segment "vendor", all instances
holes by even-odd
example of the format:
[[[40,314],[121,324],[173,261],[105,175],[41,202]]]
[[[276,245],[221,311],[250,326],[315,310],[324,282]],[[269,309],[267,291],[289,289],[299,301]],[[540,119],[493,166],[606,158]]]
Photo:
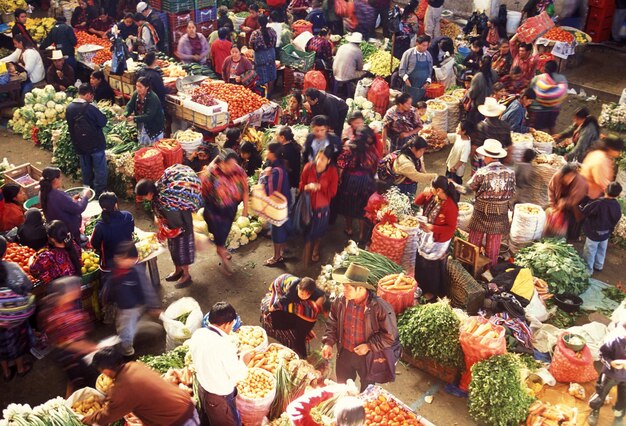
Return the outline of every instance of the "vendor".
[[[449,246],[457,226],[458,214],[458,204],[460,196],[453,183],[449,182],[445,176],[438,176],[432,182],[431,187],[427,188],[415,198],[415,204],[423,207],[423,216],[427,218],[427,223],[420,223],[421,232],[432,234],[432,239],[422,239],[429,242],[419,245],[415,266],[415,277],[424,293],[426,300],[445,296],[448,277],[446,266]]]
[[[55,45],[56,49],[61,51],[66,58],[65,62],[69,65],[76,71],[77,62],[75,56],[75,48],[77,44],[77,39],[74,30],[66,23],[66,19],[64,15],[60,14],[56,17],[56,22],[46,37],[42,42],[39,49],[46,49],[50,46]]]
[[[56,220],[52,220],[47,224],[46,229],[49,241],[47,247],[39,251],[34,257],[30,269],[30,273],[36,278],[47,284],[61,277],[73,276],[81,277],[81,250],[70,234],[67,226],[62,221]]]
[[[412,106],[413,100],[410,94],[403,93],[396,96],[395,105],[388,109],[383,119],[383,123],[382,140],[385,145],[389,139],[389,152],[393,152],[401,148],[410,139],[416,136],[423,127],[418,110]]]
[[[0,62],[9,62],[13,63],[19,72],[26,71],[28,79],[22,85],[22,94],[30,92],[35,84],[42,82],[45,78],[45,71],[42,58],[37,49],[23,36],[18,34],[13,39],[15,51],[7,57],[0,59]]]
[[[206,38],[203,34],[197,32],[197,28],[194,21],[189,21],[186,27],[186,34],[183,35],[178,42],[176,56],[184,63],[198,63],[202,64],[206,63],[209,56],[209,45]],[[228,56],[227,52],[224,56]]]
[[[328,70],[332,69],[333,55],[333,45],[330,39],[331,34],[329,28],[322,28],[317,35],[309,40],[306,46],[306,52],[315,52],[315,60],[318,68]]]
[[[307,277],[301,278],[288,274],[284,274],[275,279],[261,303],[261,325],[267,331],[268,335],[276,339],[282,344],[295,351],[301,359],[307,359],[307,341],[313,337],[312,331],[316,323],[318,315],[323,312],[323,306],[325,299],[324,292],[317,287],[314,280]]]
[[[156,55],[154,51],[151,51],[146,54],[143,60],[146,66],[139,70],[137,74],[138,78],[143,77],[147,78],[152,92],[157,95],[162,107],[165,107],[165,98],[167,94],[167,90],[164,83],[162,74],[158,65]]]
[[[98,17],[91,20],[89,24],[89,28],[88,32],[99,36],[103,38],[108,38],[107,34],[115,24],[115,22],[113,18],[109,16],[104,8],[102,8]]]
[[[192,278],[189,272],[189,266],[195,262],[195,243],[193,227],[192,212],[198,211],[203,202],[200,179],[190,167],[176,164],[166,169],[162,177],[156,182],[146,179],[140,180],[136,186],[136,194],[139,198],[150,201],[159,226],[159,232],[168,239],[168,247],[176,270],[164,278],[169,282],[176,282],[176,288],[183,288],[192,284]]]
[[[19,227],[17,237],[17,242],[21,245],[29,247],[37,252],[46,245],[48,241],[45,225],[41,210],[37,208],[29,208],[24,215],[24,223]]]
[[[201,172],[206,166],[208,166],[219,153],[219,148],[216,144],[202,143],[197,149],[197,150],[190,155],[184,158],[183,164],[189,166],[197,173]]]
[[[71,25],[74,29],[84,31],[88,31],[89,27],[89,23],[98,16],[97,11],[93,6],[89,6],[86,0],[79,0],[78,5],[75,9],[72,15],[71,20]]]
[[[218,29],[218,37],[220,38],[211,44],[210,53],[210,57],[213,69],[221,78],[221,74],[223,67],[224,62],[230,55],[231,49],[233,45],[231,41],[228,38],[230,34],[230,30],[226,27]]]
[[[510,50],[510,43],[508,39],[502,39],[499,43],[499,47],[497,52],[493,55],[492,60],[492,69],[497,72],[498,76],[501,78],[509,74],[512,65],[513,59]]]
[[[423,86],[431,82],[431,78],[433,71],[433,59],[431,55],[427,50],[430,44],[431,38],[427,35],[421,35],[417,37],[415,48],[411,48],[403,53],[398,70],[400,78],[404,81],[403,92],[410,94],[414,104],[419,101],[424,97],[426,91]]]
[[[590,114],[588,108],[582,107],[575,112],[572,125],[559,134],[554,135],[555,142],[563,142],[566,138],[571,138],[569,142],[574,145],[574,149],[564,156],[567,161],[574,161],[582,163],[586,155],[591,148],[593,143],[600,138],[600,126],[598,120]]]
[[[512,132],[521,133],[534,133],[535,130],[526,125],[527,109],[536,97],[535,91],[531,89],[527,89],[520,97],[513,100],[509,105],[501,117],[502,121],[508,123]]]
[[[100,257],[100,268],[105,271],[110,270],[113,266],[113,260],[118,247],[122,242],[129,241],[133,241],[133,235],[135,226],[134,219],[131,213],[127,211],[120,211],[116,194],[112,192],[103,192],[99,198],[99,204],[102,209],[101,217],[97,221],[90,239],[90,243],[96,252]]]
[[[260,25],[258,20],[259,18],[259,8],[257,4],[253,3],[248,7],[249,15],[245,19],[240,28],[241,32],[245,33],[246,37],[246,41],[249,41],[251,35],[253,31],[260,29]]]
[[[149,52],[156,49],[159,42],[160,38],[155,28],[142,13],[137,13],[135,16],[135,21],[138,27],[137,35],[136,39],[138,44],[137,47],[137,52],[142,53]]]
[[[326,116],[327,125],[339,139],[342,133],[344,124],[347,116],[349,108],[346,102],[342,99],[329,93],[323,92],[314,88],[308,88],[305,92],[306,101],[305,106],[311,117],[321,115]]]
[[[455,51],[454,50],[454,44],[451,38],[446,36],[442,36],[434,39],[431,44],[428,50],[431,55],[433,59],[433,67],[439,67],[446,58],[450,57],[454,58]]]
[[[519,67],[522,73],[522,79],[528,82],[532,80],[535,76],[537,69],[536,57],[532,55],[533,48],[531,43],[517,43],[514,36],[511,40],[511,52],[513,59],[512,67]]]
[[[64,91],[75,83],[75,76],[73,68],[68,64],[66,62],[67,57],[63,55],[60,50],[54,50],[51,57],[52,64],[48,69],[46,75],[46,81],[54,87],[56,91]]]
[[[427,142],[421,137],[417,136],[408,140],[403,146],[397,154],[397,157],[393,163],[393,172],[398,177],[394,183],[401,193],[406,195],[411,198],[415,197],[419,182],[424,185],[429,183],[438,176],[435,174],[426,172],[423,156],[428,146]]]
[[[103,72],[99,70],[91,73],[89,82],[92,88],[94,95],[94,102],[98,102],[104,100],[111,102],[113,104],[115,101],[115,95],[113,90],[110,85],[106,80]]]
[[[14,14],[15,22],[11,30],[12,37],[14,37],[19,34],[20,34],[31,44],[35,47],[36,43],[30,33],[26,28],[26,23],[28,19],[28,15],[26,10],[20,8],[16,8]]]
[[[136,90],[133,94],[127,106],[126,111],[127,120],[137,124],[139,143],[142,145],[151,145],[155,142],[163,138],[165,122],[164,111],[161,103],[158,97],[151,89],[148,77],[142,75],[137,81],[136,86]]]
[[[223,64],[221,73],[222,79],[226,82],[234,84],[240,84],[249,88],[254,86],[256,82],[256,74],[252,62],[242,55],[240,49],[234,45],[230,51],[230,56],[225,59]]]
[[[228,7],[223,5],[223,6],[218,7],[217,12],[217,28],[225,28],[223,27],[229,28],[230,31],[234,31],[234,25],[232,21],[228,15],[229,13]]]
[[[256,172],[262,167],[263,160],[260,153],[257,148],[255,144],[251,142],[246,141],[241,144],[240,149],[239,155],[241,159],[241,165],[246,173],[247,176],[250,177],[255,176]]]
[[[121,21],[117,23],[119,33],[118,35],[122,40],[126,40],[130,36],[136,36],[138,31],[138,27],[134,20],[134,15],[131,13],[126,13]]]
[[[14,184],[4,184],[1,191],[4,198],[4,208],[2,211],[2,215],[0,218],[0,232],[5,232],[21,225],[24,221],[23,203],[28,199],[27,195],[24,189]]]
[[[239,153],[242,137],[241,129],[237,127],[229,127],[224,133],[226,137],[226,140],[223,145],[223,149],[230,149],[238,153]]]
[[[88,425],[101,425],[114,423],[131,413],[145,424],[191,426],[199,426],[201,421],[191,398],[187,392],[163,379],[160,374],[142,363],[133,361],[125,362],[122,354],[114,347],[107,347],[99,350],[94,356],[92,364],[98,371],[112,380],[116,384],[108,390],[104,406],[92,414],[85,417],[82,422]]]
[[[287,104],[287,109],[283,110],[281,116],[281,125],[286,125],[290,126],[299,124],[308,125],[310,121],[310,118],[304,106],[304,102],[302,94],[298,91],[294,91],[289,98]]]
[[[480,69],[480,62],[483,55],[483,48],[481,40],[476,40],[471,43],[470,48],[470,52],[465,58],[462,63],[467,69],[473,73],[477,73]]]

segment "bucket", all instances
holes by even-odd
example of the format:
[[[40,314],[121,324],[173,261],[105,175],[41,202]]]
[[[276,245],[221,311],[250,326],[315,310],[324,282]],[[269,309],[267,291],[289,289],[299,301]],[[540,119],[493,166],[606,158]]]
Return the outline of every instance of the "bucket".
[[[32,197],[23,203],[24,210],[28,210],[30,208],[37,207],[35,208],[40,208],[40,206],[39,195]]]
[[[458,48],[458,52],[463,58],[467,57],[468,54],[469,56],[470,50],[469,48],[465,46],[462,46]]]
[[[483,10],[489,19],[497,17],[500,4],[500,0],[474,0],[474,6],[473,10]]]
[[[507,34],[514,34],[519,26],[521,21],[521,12],[513,11],[507,11],[507,17],[506,30]]]

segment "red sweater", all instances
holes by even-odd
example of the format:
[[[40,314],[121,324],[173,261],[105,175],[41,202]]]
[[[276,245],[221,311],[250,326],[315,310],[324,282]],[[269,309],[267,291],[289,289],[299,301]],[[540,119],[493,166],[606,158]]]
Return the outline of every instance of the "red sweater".
[[[21,225],[25,221],[23,209],[18,205],[14,203],[6,203],[2,201],[4,203],[4,207],[3,212],[0,207],[0,232],[8,231],[17,226]]]
[[[448,197],[443,203],[435,221],[431,224],[433,227],[433,237],[435,242],[445,242],[450,240],[453,236],[457,226],[458,214],[458,205]],[[423,206],[427,205],[433,197],[433,195],[421,193],[415,198],[415,204]]]
[[[310,183],[320,183],[321,187],[318,191],[310,192],[311,198],[311,205],[314,210],[329,206],[332,199],[337,194],[338,182],[338,173],[336,167],[330,165],[324,173],[318,178],[314,162],[310,162],[305,165],[301,175],[299,190],[300,192],[304,191],[304,187]]]
[[[211,44],[210,54],[213,68],[217,73],[221,74],[224,62],[230,55],[230,53],[232,46],[232,42],[228,40],[220,40],[218,39]]]

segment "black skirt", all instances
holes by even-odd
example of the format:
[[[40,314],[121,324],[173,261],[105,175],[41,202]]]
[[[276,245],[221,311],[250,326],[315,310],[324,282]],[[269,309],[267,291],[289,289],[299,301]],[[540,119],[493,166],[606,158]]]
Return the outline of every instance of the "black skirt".
[[[449,285],[449,277],[446,268],[447,257],[437,260],[428,260],[421,257],[418,252],[416,257],[415,272],[415,279],[417,280],[419,288],[423,291],[423,294],[430,293],[436,296],[441,297],[445,296]]]

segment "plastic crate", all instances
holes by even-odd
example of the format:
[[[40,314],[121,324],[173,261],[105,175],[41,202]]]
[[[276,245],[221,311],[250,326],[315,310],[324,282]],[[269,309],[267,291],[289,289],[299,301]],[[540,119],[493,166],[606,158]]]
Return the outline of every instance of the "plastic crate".
[[[217,19],[217,7],[210,7],[203,9],[199,9],[195,11],[195,20],[196,24],[212,21]]]
[[[162,0],[162,10],[167,12],[176,13],[188,11],[192,11],[195,7],[194,0]]]
[[[213,8],[217,8],[216,1],[214,0],[194,0],[195,9],[201,9],[213,7]]]
[[[157,11],[153,11],[161,20],[164,26],[166,33],[168,32],[170,27],[169,23],[168,14],[167,12]]]
[[[180,13],[168,13],[168,17],[169,27],[172,28],[186,27],[189,21],[194,21],[194,14],[195,16],[194,10]]]
[[[297,50],[293,44],[288,44],[281,49],[280,54],[280,60],[283,65],[302,72],[306,72],[313,68],[315,57],[315,52],[304,52]]]
[[[148,0],[148,3],[153,9],[160,10],[162,9],[162,0]]]
[[[186,34],[186,26],[187,25],[176,28],[175,28],[171,31],[170,36],[170,42],[173,50],[176,51],[177,47],[178,47],[178,43],[182,36]]]
[[[204,35],[207,39],[208,39],[211,33],[217,29],[217,21],[213,20],[214,21],[205,22],[201,22],[197,24],[197,31]]]

